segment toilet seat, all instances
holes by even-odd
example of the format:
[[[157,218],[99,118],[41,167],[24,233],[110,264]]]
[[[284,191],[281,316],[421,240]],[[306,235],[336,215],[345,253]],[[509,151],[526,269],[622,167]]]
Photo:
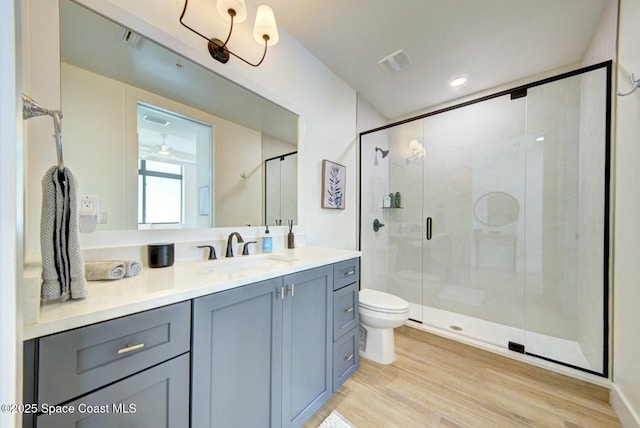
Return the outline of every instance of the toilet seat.
[[[409,308],[409,304],[404,300],[396,296],[376,290],[368,289],[362,289],[359,293],[359,307],[376,312],[394,314],[400,314],[408,312]]]

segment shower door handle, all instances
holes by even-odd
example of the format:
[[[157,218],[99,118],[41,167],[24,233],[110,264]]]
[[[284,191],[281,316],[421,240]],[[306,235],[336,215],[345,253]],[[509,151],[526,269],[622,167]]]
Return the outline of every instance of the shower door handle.
[[[432,224],[433,222],[431,217],[427,217],[426,220],[426,238],[427,240],[431,240],[432,238]]]

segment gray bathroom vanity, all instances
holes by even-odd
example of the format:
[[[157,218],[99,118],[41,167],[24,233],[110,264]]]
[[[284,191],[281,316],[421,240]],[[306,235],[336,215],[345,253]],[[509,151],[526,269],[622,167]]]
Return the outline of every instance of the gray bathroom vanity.
[[[105,295],[96,306],[104,306],[96,313],[88,302],[69,302],[42,311],[40,324],[25,328],[34,336],[25,341],[25,404],[32,404],[24,419],[25,427],[111,426],[164,427],[289,427],[300,426],[317,411],[359,366],[358,347],[359,324],[358,317],[359,253],[339,250],[301,248],[281,257],[281,265],[268,267],[258,258],[237,258],[238,266],[198,262],[179,264],[164,271],[174,282],[189,278],[197,284],[186,288],[177,284],[170,289],[159,287],[145,299],[134,289],[149,287],[160,274],[159,270],[145,270],[146,278],[131,278],[129,296],[134,302],[126,302],[126,288],[120,288],[122,305],[110,305]],[[90,292],[114,285],[123,286],[115,283],[91,283]],[[153,307],[122,314],[145,305]],[[47,335],[37,333],[56,329]]]

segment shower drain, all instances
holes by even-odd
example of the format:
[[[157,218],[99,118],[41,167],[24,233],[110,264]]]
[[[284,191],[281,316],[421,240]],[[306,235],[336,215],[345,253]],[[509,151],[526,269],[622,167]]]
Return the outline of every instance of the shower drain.
[[[462,331],[463,329],[463,328],[457,325],[450,325],[449,328],[455,331]]]

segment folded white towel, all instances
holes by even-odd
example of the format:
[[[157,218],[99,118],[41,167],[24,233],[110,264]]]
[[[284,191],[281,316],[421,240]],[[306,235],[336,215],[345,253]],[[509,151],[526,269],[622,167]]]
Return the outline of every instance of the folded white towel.
[[[134,260],[126,260],[122,262],[125,264],[126,271],[125,276],[130,277],[138,275],[142,270],[142,264],[140,261]]]
[[[85,263],[86,279],[91,281],[96,280],[115,280],[138,275],[142,270],[142,263],[136,260],[98,260]]]
[[[41,220],[41,251],[43,268],[41,297],[44,302],[57,300],[78,299],[86,297],[87,292],[85,279],[83,258],[79,243],[79,237],[77,197],[77,183],[74,176],[67,167],[61,172],[56,165],[47,171],[42,180],[43,192]]]
[[[99,280],[115,280],[122,279],[126,273],[126,268],[124,263],[120,261],[107,261],[93,261],[85,263],[86,279],[90,281]]]

